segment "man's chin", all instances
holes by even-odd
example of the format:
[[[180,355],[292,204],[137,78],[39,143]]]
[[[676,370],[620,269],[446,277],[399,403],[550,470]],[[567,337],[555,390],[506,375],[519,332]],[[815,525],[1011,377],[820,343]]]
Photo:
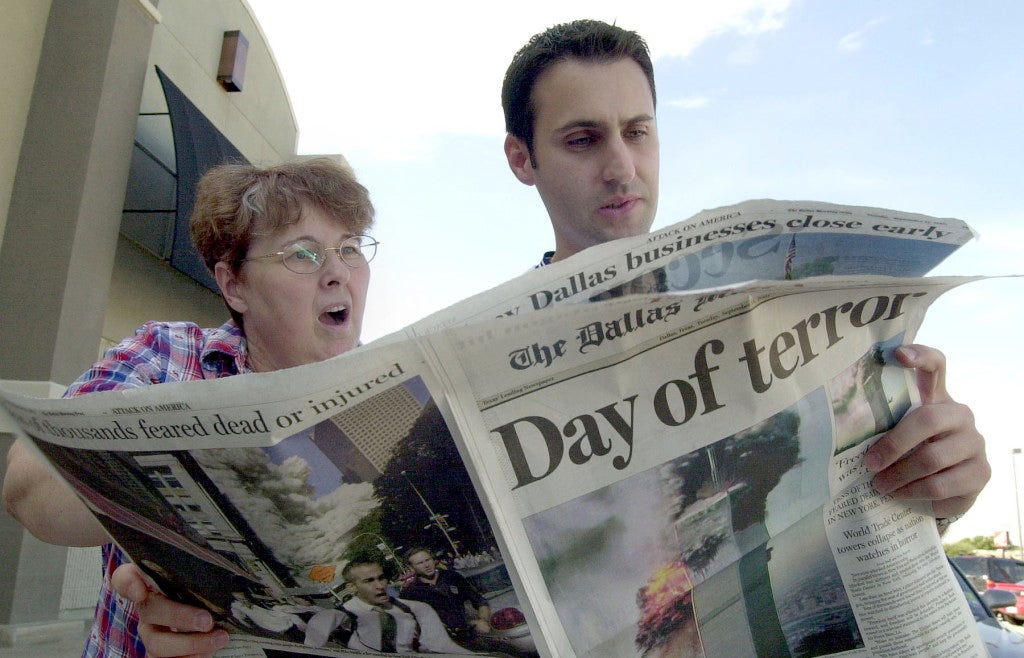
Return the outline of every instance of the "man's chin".
[[[601,244],[619,239],[628,238],[648,234],[648,229],[646,224],[638,223],[631,223],[613,227],[603,233],[602,238],[597,244]]]
[[[653,219],[640,214],[616,221],[605,226],[602,235],[603,241],[609,241],[622,238],[648,234],[653,223]]]

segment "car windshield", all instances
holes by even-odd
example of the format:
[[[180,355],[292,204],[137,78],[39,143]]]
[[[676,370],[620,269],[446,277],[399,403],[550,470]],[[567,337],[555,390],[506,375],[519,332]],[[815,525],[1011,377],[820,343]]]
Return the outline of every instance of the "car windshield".
[[[977,593],[956,568],[952,569],[956,580],[967,600],[970,610],[976,621],[979,621],[990,618],[992,615]]]
[[[989,571],[989,579],[996,582],[1009,583],[1015,583],[1024,579],[1024,566],[1014,561],[1006,559],[992,559]]]
[[[956,557],[952,560],[966,575],[975,576],[986,576],[986,565],[984,561],[974,558],[966,557]]]

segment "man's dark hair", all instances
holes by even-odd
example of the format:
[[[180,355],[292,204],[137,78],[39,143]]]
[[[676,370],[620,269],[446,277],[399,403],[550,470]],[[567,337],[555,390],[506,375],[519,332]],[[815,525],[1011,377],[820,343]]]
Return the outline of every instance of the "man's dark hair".
[[[403,552],[403,556],[406,561],[409,561],[412,556],[418,553],[423,552],[427,553],[431,557],[436,559],[432,550],[426,547],[421,545],[422,546],[414,546]]]
[[[342,576],[345,581],[351,583],[351,572],[355,567],[364,566],[377,566],[384,570],[384,566],[381,560],[370,556],[358,556],[349,561],[342,569]]]
[[[540,75],[555,63],[576,58],[588,62],[609,63],[628,57],[638,64],[648,80],[653,102],[657,106],[653,68],[646,42],[638,33],[596,20],[584,19],[556,25],[532,37],[515,55],[506,73],[502,88],[502,102],[507,132],[525,142],[532,157],[533,152],[535,111],[532,95],[533,88]]]

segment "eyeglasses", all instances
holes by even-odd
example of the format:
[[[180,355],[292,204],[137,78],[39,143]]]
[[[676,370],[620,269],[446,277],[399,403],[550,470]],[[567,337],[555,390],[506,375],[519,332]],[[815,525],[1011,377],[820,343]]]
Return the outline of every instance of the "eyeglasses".
[[[370,236],[356,235],[345,239],[336,247],[326,247],[317,241],[308,239],[299,240],[280,251],[264,255],[245,258],[243,262],[252,260],[279,257],[287,269],[298,274],[309,274],[317,271],[325,264],[328,251],[336,251],[343,262],[350,267],[356,268],[364,266],[374,258],[379,242]]]

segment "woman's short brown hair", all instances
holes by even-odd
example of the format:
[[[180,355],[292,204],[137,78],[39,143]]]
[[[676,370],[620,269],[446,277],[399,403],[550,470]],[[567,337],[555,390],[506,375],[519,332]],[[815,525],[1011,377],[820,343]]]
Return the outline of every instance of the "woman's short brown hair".
[[[197,250],[212,274],[217,262],[225,261],[237,272],[254,237],[271,234],[282,227],[299,221],[303,204],[316,207],[346,226],[353,234],[363,234],[373,225],[374,211],[367,189],[357,181],[352,171],[331,158],[318,157],[290,161],[267,167],[258,167],[246,164],[225,164],[210,169],[200,180],[197,187],[197,198],[190,222],[191,237]]]

